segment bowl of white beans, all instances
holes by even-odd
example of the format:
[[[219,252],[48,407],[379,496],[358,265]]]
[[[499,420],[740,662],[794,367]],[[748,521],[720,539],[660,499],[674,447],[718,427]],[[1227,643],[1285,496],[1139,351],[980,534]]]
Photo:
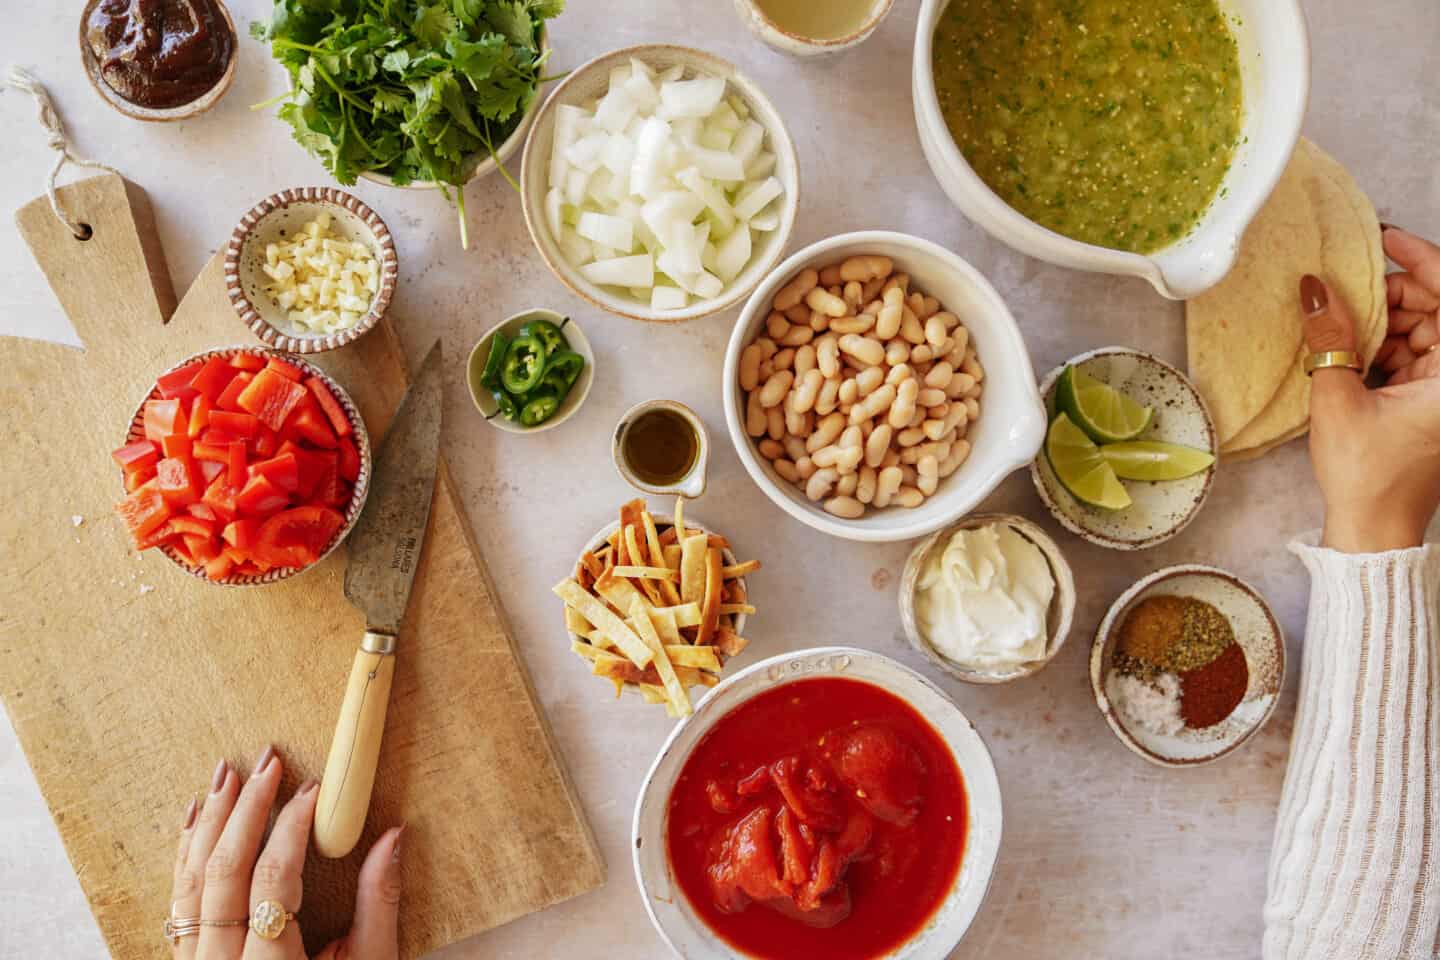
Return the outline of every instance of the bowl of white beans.
[[[729,342],[723,379],[726,423],[740,459],[760,488],[783,510],[809,526],[838,537],[862,541],[901,541],[930,534],[974,510],[1006,476],[1032,462],[1043,442],[1047,422],[1027,348],[1012,315],[990,283],[964,259],[929,241],[888,230],[841,234],[800,250],[775,269],[749,298]]]

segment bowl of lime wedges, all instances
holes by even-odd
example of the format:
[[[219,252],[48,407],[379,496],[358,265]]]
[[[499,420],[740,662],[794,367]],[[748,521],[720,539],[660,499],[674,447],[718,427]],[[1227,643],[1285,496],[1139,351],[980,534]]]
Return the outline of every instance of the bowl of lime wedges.
[[[1210,492],[1216,464],[1216,430],[1199,390],[1177,368],[1149,354],[1124,347],[1105,347],[1079,355],[1048,374],[1039,386],[1049,419],[1046,442],[1031,468],[1031,476],[1042,501],[1063,527],[1092,543],[1117,550],[1141,550],[1174,538],[1198,515]]]

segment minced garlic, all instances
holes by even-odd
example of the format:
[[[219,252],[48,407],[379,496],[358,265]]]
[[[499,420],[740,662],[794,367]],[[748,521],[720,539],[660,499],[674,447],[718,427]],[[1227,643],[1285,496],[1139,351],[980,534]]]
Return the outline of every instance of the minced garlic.
[[[288,320],[298,329],[313,333],[332,333],[352,328],[368,314],[372,300],[379,288],[379,265],[370,247],[366,243],[347,240],[332,230],[332,217],[327,213],[322,213],[304,225],[295,240],[266,244],[266,261],[262,268],[271,281],[264,290],[287,315]]]

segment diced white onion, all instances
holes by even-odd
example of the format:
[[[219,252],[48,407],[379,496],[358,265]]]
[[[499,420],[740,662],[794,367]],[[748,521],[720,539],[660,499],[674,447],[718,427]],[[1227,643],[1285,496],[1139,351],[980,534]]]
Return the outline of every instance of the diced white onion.
[[[593,261],[578,268],[585,280],[598,285],[647,288],[652,286],[654,281],[654,262],[649,254]]]

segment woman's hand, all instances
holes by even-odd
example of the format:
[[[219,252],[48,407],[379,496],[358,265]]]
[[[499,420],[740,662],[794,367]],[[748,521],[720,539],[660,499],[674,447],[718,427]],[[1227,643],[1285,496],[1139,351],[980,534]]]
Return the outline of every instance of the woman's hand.
[[[1368,391],[1358,373],[1344,368],[1321,369],[1312,378],[1310,446],[1313,464],[1325,502],[1324,545],[1346,552],[1376,552],[1420,545],[1440,501],[1440,349],[1440,246],[1389,226],[1382,232],[1386,254],[1404,270],[1387,277],[1388,334],[1374,364],[1389,377],[1384,386]],[[1307,275],[1300,281],[1307,347],[1310,351],[1357,350],[1356,325],[1348,305],[1318,278]]]
[[[192,801],[184,816],[174,874],[172,921],[196,918],[206,922],[196,935],[182,936],[174,946],[174,956],[180,960],[299,960],[306,958],[297,920],[289,919],[276,939],[265,940],[249,929],[248,920],[257,904],[270,899],[292,914],[301,908],[303,870],[319,788],[313,780],[302,785],[280,811],[262,848],[264,834],[279,788],[283,764],[272,747],[267,747],[243,787],[238,770],[221,760],[202,808]],[[397,925],[400,884],[401,831],[401,827],[382,834],[368,854],[360,871],[354,917],[349,935],[322,950],[316,960],[396,960],[398,953]]]

